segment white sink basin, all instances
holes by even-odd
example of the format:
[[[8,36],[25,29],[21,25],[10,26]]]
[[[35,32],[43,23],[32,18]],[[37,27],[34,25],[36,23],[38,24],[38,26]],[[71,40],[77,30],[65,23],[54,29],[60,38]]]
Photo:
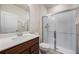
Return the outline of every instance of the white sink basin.
[[[16,42],[19,41],[17,42],[24,41],[34,38],[36,36],[33,34],[23,34],[25,35],[21,36],[12,37],[12,40]]]

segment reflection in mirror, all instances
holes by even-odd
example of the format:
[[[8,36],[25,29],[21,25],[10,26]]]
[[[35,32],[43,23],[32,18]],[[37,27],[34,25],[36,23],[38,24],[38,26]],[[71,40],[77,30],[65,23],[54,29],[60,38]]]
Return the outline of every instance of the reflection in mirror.
[[[24,4],[1,4],[0,7],[0,33],[12,33],[18,31],[28,31],[29,29],[29,9],[28,5]]]

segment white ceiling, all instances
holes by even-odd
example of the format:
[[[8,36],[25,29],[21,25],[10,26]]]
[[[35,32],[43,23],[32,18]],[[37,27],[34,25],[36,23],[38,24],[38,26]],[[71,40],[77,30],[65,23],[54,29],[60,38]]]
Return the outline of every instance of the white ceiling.
[[[22,8],[26,10],[29,10],[29,8],[27,4],[14,4],[17,6]]]
[[[24,9],[28,10],[29,8],[27,4],[15,4],[15,5]],[[56,6],[58,4],[40,4],[43,5],[48,9]]]
[[[42,4],[48,9],[56,6],[58,4]]]

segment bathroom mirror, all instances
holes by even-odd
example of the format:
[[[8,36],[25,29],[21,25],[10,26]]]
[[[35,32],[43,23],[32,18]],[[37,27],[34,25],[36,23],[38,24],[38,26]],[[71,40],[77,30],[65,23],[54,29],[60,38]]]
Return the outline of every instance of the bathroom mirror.
[[[28,31],[29,29],[29,25],[30,15],[29,17],[30,13],[30,10],[28,5],[26,4],[0,4],[0,34],[3,33],[13,33],[17,31]]]

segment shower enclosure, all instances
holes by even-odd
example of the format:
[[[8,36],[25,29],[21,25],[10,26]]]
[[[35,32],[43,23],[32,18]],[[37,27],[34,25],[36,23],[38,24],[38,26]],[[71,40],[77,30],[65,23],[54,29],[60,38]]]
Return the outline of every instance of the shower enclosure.
[[[42,19],[43,23],[43,42],[49,44],[52,49],[54,49],[59,52],[63,53],[67,53],[71,54],[74,53],[78,53],[77,49],[78,47],[77,43],[78,44],[77,40],[78,41],[78,39],[76,39],[76,38],[78,34],[76,32],[76,23],[78,15],[78,10],[76,9],[72,9],[74,10],[67,10],[54,14],[49,15],[47,16],[43,16],[43,21]]]

